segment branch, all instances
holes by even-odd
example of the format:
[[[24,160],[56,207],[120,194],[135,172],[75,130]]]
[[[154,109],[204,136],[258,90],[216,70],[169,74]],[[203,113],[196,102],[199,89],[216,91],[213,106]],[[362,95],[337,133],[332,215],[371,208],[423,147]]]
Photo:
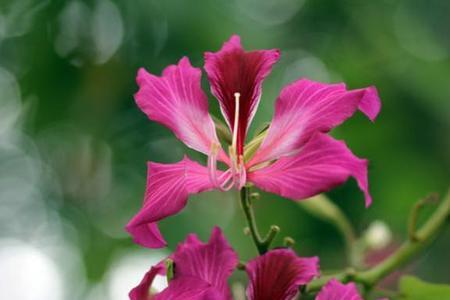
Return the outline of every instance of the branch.
[[[450,190],[432,215],[420,229],[415,232],[415,238],[408,240],[390,256],[371,269],[359,272],[349,269],[343,272],[317,279],[311,282],[306,288],[306,292],[315,292],[321,289],[331,278],[335,278],[343,282],[353,281],[362,284],[367,289],[371,288],[382,279],[398,268],[406,264],[416,255],[434,240],[437,234],[444,226],[450,215]]]

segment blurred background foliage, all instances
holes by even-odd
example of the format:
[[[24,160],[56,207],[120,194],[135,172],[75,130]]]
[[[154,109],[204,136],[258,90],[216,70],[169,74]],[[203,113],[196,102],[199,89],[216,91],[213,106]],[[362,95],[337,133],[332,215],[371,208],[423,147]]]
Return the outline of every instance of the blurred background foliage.
[[[327,82],[344,81],[351,89],[374,85],[378,88],[383,103],[382,112],[374,125],[359,114],[332,132],[335,137],[346,140],[356,155],[370,159],[370,183],[374,202],[370,209],[364,209],[363,198],[353,179],[328,194],[348,215],[360,233],[375,220],[382,220],[392,229],[395,245],[405,237],[408,214],[414,202],[432,192],[445,193],[450,177],[450,2],[442,0],[419,1],[253,0],[150,1],[86,0],[57,1],[43,0],[1,0],[0,8],[0,299],[125,299],[129,289],[138,282],[148,267],[166,254],[168,250],[147,250],[134,245],[122,228],[141,205],[145,187],[146,161],[177,162],[186,151],[194,159],[204,162],[205,158],[189,150],[165,128],[148,120],[134,103],[133,95],[137,90],[135,79],[137,68],[144,67],[154,75],[186,54],[197,67],[203,67],[203,52],[218,50],[231,34],[238,33],[247,49],[278,48],[282,50],[282,58],[264,84],[260,108],[253,123],[252,131],[271,119],[274,101],[282,86],[302,76]],[[297,241],[295,248],[302,255],[320,255],[322,269],[335,269],[345,266],[344,244],[333,227],[310,216],[294,202],[263,193],[256,205],[256,213],[262,230],[274,223]],[[221,226],[243,260],[256,255],[250,239],[243,235],[244,220],[235,192],[223,193],[212,192],[193,197],[183,212],[162,222],[161,228],[172,249],[191,231],[206,239],[215,224]],[[450,234],[448,230],[407,270],[429,281],[450,282]],[[213,113],[220,117],[217,102],[210,94],[207,82],[203,77]],[[244,276],[236,274],[234,289],[244,288],[238,282]]]

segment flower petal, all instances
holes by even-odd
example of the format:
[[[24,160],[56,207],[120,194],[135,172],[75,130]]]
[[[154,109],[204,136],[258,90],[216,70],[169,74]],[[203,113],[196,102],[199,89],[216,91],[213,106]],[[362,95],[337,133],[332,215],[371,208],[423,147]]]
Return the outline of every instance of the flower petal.
[[[185,242],[178,245],[176,252],[171,255],[175,267],[174,272],[174,278],[169,284],[168,288],[158,295],[157,299],[203,299],[207,300],[212,299],[231,299],[231,295],[227,283],[228,278],[236,267],[238,263],[238,258],[237,254],[228,243],[219,228],[215,227],[212,232],[210,239],[208,243],[204,243],[199,240],[197,236],[193,234],[189,235]]]
[[[250,163],[249,166],[295,153],[316,131],[327,132],[347,119],[358,109],[367,115],[373,122],[380,109],[380,101],[376,89],[372,87],[348,91],[344,84],[326,84],[305,79],[301,79],[285,87],[276,101],[274,118],[270,126],[266,137]]]
[[[174,164],[162,164],[150,162],[148,166],[147,187],[143,206],[139,212],[127,225],[126,229],[133,237],[135,242],[143,246],[151,248],[157,248],[164,247],[166,243],[159,230],[156,222],[169,216],[178,213],[186,205],[189,194],[193,194],[212,189],[213,187],[209,179],[208,169],[193,161],[186,157],[181,161]]]
[[[145,275],[141,282],[134,288],[130,291],[129,296],[130,300],[149,300],[153,298],[154,297],[150,295],[150,289],[153,281],[157,274],[165,274],[165,270],[163,264],[159,264],[157,265],[152,267]]]
[[[192,67],[187,57],[183,57],[177,65],[171,65],[164,70],[161,77],[156,76],[149,73],[142,68],[138,71],[137,82],[139,86],[139,90],[135,95],[135,99],[138,106],[151,120],[156,121],[166,126],[172,130],[178,138],[191,148],[208,155],[211,148],[211,143],[218,143],[215,127],[212,119],[208,112],[208,107],[207,98],[200,85],[201,79],[201,69]]]
[[[275,249],[249,262],[246,266],[246,270],[248,274],[250,282],[247,288],[247,295],[250,300],[272,300],[270,299],[288,300],[293,299],[298,292],[298,286],[307,284],[315,277],[319,275],[318,257],[305,258],[299,257],[290,249]]]
[[[367,160],[361,159],[353,155],[344,142],[338,141],[323,133],[316,133],[304,146],[300,152],[293,156],[281,158],[271,165],[249,173],[248,179],[263,190],[281,195],[281,196],[295,200],[301,200],[329,190],[334,187],[343,183],[351,176],[355,178],[360,189],[364,192],[366,206],[371,205],[371,197],[368,190],[367,169]]]
[[[335,279],[331,279],[321,290],[318,294],[315,299],[318,300],[364,300],[359,294],[355,284],[353,283],[343,284]]]
[[[262,83],[265,78],[270,72],[274,63],[279,59],[279,50],[261,50],[246,52],[241,45],[239,36],[233,35],[223,46],[220,51],[213,53],[209,52],[205,53],[205,67],[211,86],[211,90],[214,96],[219,100],[220,108],[229,127],[233,131],[235,112],[235,93],[240,93],[239,112],[239,122],[237,140],[237,145],[238,153],[242,155],[247,130],[256,111],[260,100]]]
[[[191,236],[189,244],[181,244],[177,249],[173,256],[176,267],[175,278],[189,276],[200,278],[211,285],[223,295],[226,295],[226,298],[230,298],[230,292],[227,284],[227,280],[238,264],[238,255],[229,244],[219,228],[215,227],[212,232],[211,236],[208,243],[192,243],[193,238]]]
[[[186,300],[227,300],[226,296],[222,294],[216,289],[206,282],[198,278],[185,276],[185,277],[171,280],[169,287],[164,290],[160,293],[155,296],[154,300],[177,300],[181,299]]]

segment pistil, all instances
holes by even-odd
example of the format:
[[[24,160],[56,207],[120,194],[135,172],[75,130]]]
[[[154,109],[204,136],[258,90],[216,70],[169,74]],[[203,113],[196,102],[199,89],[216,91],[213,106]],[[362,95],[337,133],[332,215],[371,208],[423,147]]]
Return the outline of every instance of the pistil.
[[[232,148],[236,151],[237,142],[237,138],[239,122],[239,114],[240,94],[241,93],[237,92],[235,94],[234,92],[235,102],[235,107],[234,122],[233,129],[232,144]]]

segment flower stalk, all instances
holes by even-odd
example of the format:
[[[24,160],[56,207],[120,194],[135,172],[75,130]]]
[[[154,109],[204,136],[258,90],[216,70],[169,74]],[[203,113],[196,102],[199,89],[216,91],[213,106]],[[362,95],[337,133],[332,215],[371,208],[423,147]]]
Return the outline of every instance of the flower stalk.
[[[241,206],[247,221],[250,234],[259,254],[261,255],[267,252],[271,244],[276,236],[280,230],[279,226],[272,225],[269,231],[264,238],[262,238],[257,227],[256,221],[252,205],[252,199],[255,194],[250,194],[250,187],[244,186],[240,191],[240,200]]]

